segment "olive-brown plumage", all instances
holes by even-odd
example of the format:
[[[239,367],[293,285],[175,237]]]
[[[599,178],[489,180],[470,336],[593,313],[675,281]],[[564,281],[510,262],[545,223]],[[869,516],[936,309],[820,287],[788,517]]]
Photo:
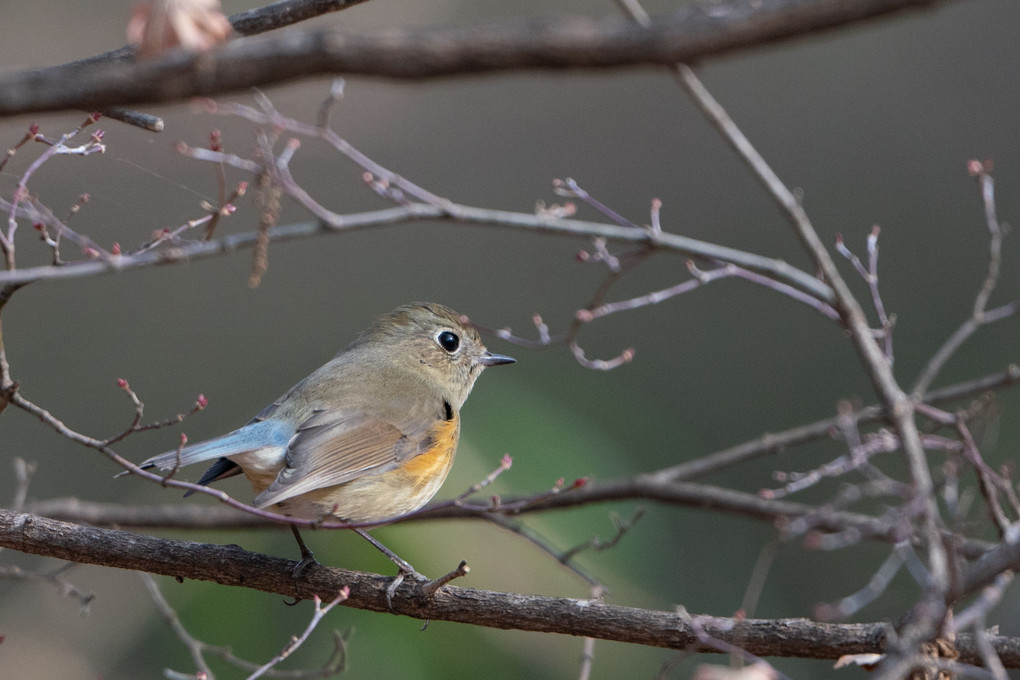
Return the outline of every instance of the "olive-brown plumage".
[[[450,470],[459,438],[460,410],[484,367],[515,362],[512,358],[488,352],[477,332],[454,311],[434,303],[415,303],[398,308],[383,316],[332,359],[262,411],[244,427],[218,438],[146,459],[142,466],[166,469],[212,459],[218,459],[199,482],[204,484],[243,472],[256,491],[254,506],[271,507],[291,516],[306,518],[334,517],[353,522],[377,522],[418,509],[435,495]]]

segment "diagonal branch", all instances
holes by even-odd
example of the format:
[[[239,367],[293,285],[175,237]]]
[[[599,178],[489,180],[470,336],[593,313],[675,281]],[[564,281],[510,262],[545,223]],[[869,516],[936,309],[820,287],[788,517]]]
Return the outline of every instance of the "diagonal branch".
[[[890,361],[874,338],[862,307],[843,278],[797,197],[785,185],[687,65],[676,64],[677,79],[706,116],[750,169],[782,211],[826,282],[831,285],[835,299],[834,305],[847,329],[854,347],[899,436],[907,464],[914,500],[918,507],[921,521],[920,536],[925,545],[931,577],[922,603],[914,609],[913,616],[903,628],[901,637],[897,642],[897,652],[902,656],[909,655],[916,645],[935,636],[946,614],[946,600],[951,588],[949,556],[941,537],[941,522],[932,479],[916,422],[913,402],[896,381]],[[887,668],[878,675],[882,679],[895,677]]]
[[[350,34],[334,30],[319,30],[293,34],[272,34],[239,39],[218,50],[197,54],[175,51],[157,59],[134,63],[123,63],[130,51],[116,59],[103,59],[0,77],[0,116],[70,109],[93,110],[146,102],[176,101],[196,96],[221,96],[236,90],[324,74],[344,74],[403,79],[418,79],[533,69],[601,69],[687,62],[832,29],[864,20],[935,4],[933,0],[738,0],[704,0],[656,21],[646,30],[619,19],[560,18],[469,27]]]
[[[385,225],[410,224],[428,220],[449,221],[460,224],[500,227],[535,233],[546,233],[580,237],[599,237],[614,241],[649,244],[664,251],[734,263],[752,270],[765,273],[780,281],[785,282],[823,301],[832,300],[832,290],[819,280],[784,261],[675,234],[665,233],[656,234],[616,225],[451,204],[443,206],[418,203],[361,213],[328,215],[328,220],[275,227],[269,230],[270,242],[279,242],[317,237],[325,234],[369,229]],[[231,235],[213,241],[183,241],[163,249],[68,263],[61,266],[45,266],[0,272],[0,285],[89,276],[167,264],[182,264],[189,261],[230,254],[239,249],[254,247],[260,236],[255,231]]]

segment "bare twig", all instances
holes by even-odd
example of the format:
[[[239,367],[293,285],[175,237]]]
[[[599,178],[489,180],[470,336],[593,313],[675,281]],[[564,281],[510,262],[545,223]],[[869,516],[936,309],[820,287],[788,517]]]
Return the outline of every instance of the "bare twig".
[[[470,568],[463,559],[456,568],[441,576],[422,585],[420,589],[423,596],[427,598],[435,597],[436,592],[444,586],[457,578],[465,577],[470,572]]]
[[[301,635],[293,638],[280,653],[249,676],[246,680],[255,680],[264,675],[273,667],[288,657],[295,650],[303,644],[325,615],[338,604],[349,598],[350,588],[345,586],[338,593],[327,605],[323,606],[320,598],[316,595],[313,599],[315,609],[311,620]]]
[[[591,637],[585,637],[583,640],[579,680],[589,680],[591,673],[594,660],[594,655],[595,639]]]
[[[908,466],[914,500],[920,505],[921,538],[927,549],[928,566],[932,573],[928,591],[924,596],[925,606],[914,610],[919,614],[908,623],[898,641],[903,654],[908,654],[922,641],[933,636],[945,613],[945,597],[950,587],[949,560],[946,549],[940,538],[938,509],[933,492],[933,483],[914,418],[912,402],[898,384],[891,370],[890,360],[876,343],[862,308],[847,286],[797,198],[782,182],[702,84],[691,69],[680,63],[676,67],[680,82],[710,120],[753,172],[787,216],[789,222],[818,267],[825,281],[832,286],[836,307],[870,378],[881,398],[897,431]]]
[[[209,646],[194,638],[182,624],[176,612],[169,604],[162,594],[151,575],[144,572],[139,572],[139,576],[145,586],[147,591],[157,610],[170,627],[178,640],[184,644],[198,672],[211,677],[212,673],[204,657],[204,653]]]
[[[695,479],[742,463],[761,456],[779,454],[792,447],[823,437],[830,436],[833,431],[839,428],[842,416],[837,416],[773,434],[767,434],[757,439],[685,462],[653,473],[657,479],[686,480]],[[1010,365],[1003,371],[999,372],[930,392],[924,395],[924,403],[937,404],[971,397],[986,391],[998,389],[1020,383],[1020,366]],[[857,410],[852,417],[858,426],[887,420],[886,410],[881,405],[872,405]]]
[[[13,565],[0,566],[0,579],[44,582],[53,586],[64,596],[72,598],[78,602],[82,616],[87,616],[91,606],[96,597],[94,593],[86,593],[65,578],[64,573],[78,565],[74,562],[67,562],[62,566],[50,572],[44,572],[25,570]]]
[[[886,560],[874,574],[866,585],[856,592],[843,598],[834,605],[820,605],[816,607],[815,614],[818,619],[824,621],[843,620],[851,616],[883,594],[895,575],[905,566],[920,577],[920,586],[927,587],[928,576],[915,553],[909,544],[902,543],[896,545]]]
[[[178,640],[186,647],[200,677],[213,677],[205,658],[206,654],[214,656],[239,669],[285,680],[307,680],[332,677],[342,672],[346,664],[346,637],[333,631],[334,650],[321,668],[281,672],[271,670],[272,666],[284,658],[300,644],[291,643],[284,651],[270,662],[262,666],[235,656],[229,648],[209,644],[193,637],[180,620],[176,612],[167,601],[150,574],[141,572],[140,576],[157,610],[171,628]],[[341,589],[335,600],[324,608],[317,596],[312,599],[316,602],[312,621],[301,638],[302,642],[329,610],[348,596],[348,591]],[[174,677],[184,677],[193,678],[197,676],[180,674],[167,670]]]
[[[893,344],[892,331],[893,321],[887,314],[880,294],[878,272],[878,239],[880,232],[879,225],[874,225],[867,241],[868,264],[866,268],[858,257],[852,253],[843,241],[842,235],[838,235],[836,245],[837,251],[851,262],[855,269],[868,286],[880,326],[885,353],[891,363],[893,363]]]
[[[103,443],[108,446],[118,443],[132,434],[139,432],[163,428],[179,424],[189,416],[203,410],[209,404],[205,395],[199,394],[191,410],[187,412],[183,412],[156,422],[142,425],[141,420],[144,413],[144,405],[125,379],[117,379],[118,387],[127,393],[135,407],[135,415],[130,425],[123,431],[106,439]]]
[[[971,315],[945,342],[935,353],[921,372],[912,389],[912,393],[915,397],[926,391],[937,376],[943,366],[962,344],[981,326],[1012,316],[1020,310],[1020,301],[1015,301],[987,311],[987,304],[999,278],[1002,243],[1005,233],[997,218],[994,191],[994,181],[991,175],[991,164],[972,160],[968,164],[968,171],[977,179],[984,209],[985,223],[990,236],[988,270],[981,287],[976,295]]]
[[[608,224],[542,217],[538,215],[456,205],[456,219],[450,217],[447,209],[421,203],[347,215],[331,214],[326,221],[300,223],[273,228],[269,232],[270,242],[279,242],[317,237],[325,234],[362,230],[388,225],[411,224],[425,221],[448,220],[458,224],[491,226],[585,238],[600,237],[618,241],[641,243],[649,239],[645,233]],[[257,232],[246,232],[213,240],[176,243],[172,249],[149,253],[151,246],[134,256],[124,255],[110,259],[70,262],[61,267],[43,266],[0,272],[0,285],[25,283],[40,280],[57,280],[114,273],[158,265],[180,263],[225,255],[254,246],[258,238]],[[685,255],[731,261],[750,270],[767,273],[823,300],[830,300],[831,292],[827,286],[783,261],[672,234],[664,233],[655,238],[656,247]],[[210,216],[185,223],[180,229],[185,230],[208,223]],[[169,233],[162,243],[175,235]]]
[[[644,515],[644,508],[639,507],[629,520],[622,520],[617,513],[611,513],[611,520],[616,531],[610,539],[604,540],[596,536],[563,552],[558,558],[560,562],[565,563],[572,561],[575,556],[582,552],[590,550],[597,551],[602,551],[610,549],[616,546],[626,533],[630,531],[638,520]]]
[[[24,507],[31,479],[37,467],[36,463],[29,463],[19,457],[15,457],[13,463],[17,485],[14,497],[11,502],[10,509],[15,511],[19,511]]]

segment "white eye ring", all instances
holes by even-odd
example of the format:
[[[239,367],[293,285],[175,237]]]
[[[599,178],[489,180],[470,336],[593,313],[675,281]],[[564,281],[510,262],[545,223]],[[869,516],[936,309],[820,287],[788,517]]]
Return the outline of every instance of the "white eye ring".
[[[446,351],[451,354],[457,353],[461,346],[461,338],[453,331],[446,329],[438,332],[435,338],[437,343]]]

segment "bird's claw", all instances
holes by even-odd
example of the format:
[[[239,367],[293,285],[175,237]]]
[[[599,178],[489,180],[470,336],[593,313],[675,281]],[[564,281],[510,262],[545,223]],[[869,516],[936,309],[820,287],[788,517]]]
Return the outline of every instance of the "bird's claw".
[[[397,574],[386,589],[386,597],[388,608],[392,613],[394,611],[392,601],[394,595],[406,578],[410,577],[414,581],[420,583],[429,582],[428,578],[414,569],[409,563],[405,563],[398,565],[399,569]]]
[[[291,572],[294,579],[299,579],[303,574],[307,568],[313,565],[319,564],[310,551],[307,555],[303,556],[301,560],[296,563]]]

